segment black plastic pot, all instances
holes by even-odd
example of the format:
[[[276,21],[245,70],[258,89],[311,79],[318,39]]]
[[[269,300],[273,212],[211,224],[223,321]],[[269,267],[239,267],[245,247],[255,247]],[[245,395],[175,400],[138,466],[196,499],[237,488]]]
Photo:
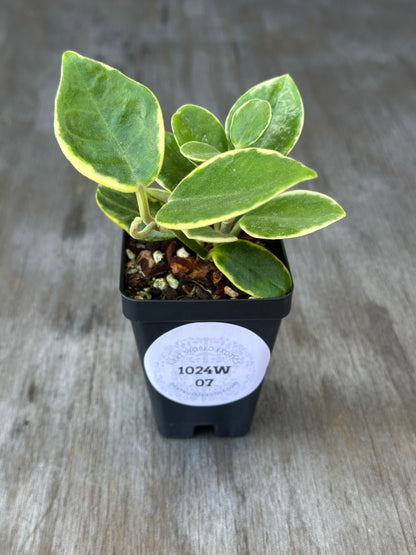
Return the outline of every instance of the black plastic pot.
[[[125,235],[123,237],[120,286],[123,313],[131,322],[144,371],[156,422],[160,433],[167,437],[178,438],[188,438],[193,436],[197,428],[204,427],[212,427],[215,434],[219,436],[241,436],[248,432],[262,385],[262,379],[254,389],[241,398],[234,399],[230,402],[223,402],[207,405],[207,398],[202,406],[196,406],[197,401],[188,402],[183,400],[188,394],[182,380],[191,380],[197,386],[212,379],[205,380],[205,376],[186,376],[185,372],[195,374],[205,371],[200,369],[204,366],[185,366],[186,362],[178,359],[175,363],[178,369],[178,385],[170,383],[168,395],[154,378],[148,379],[151,374],[146,366],[148,355],[152,353],[154,361],[161,356],[163,361],[173,357],[173,351],[164,340],[176,334],[182,334],[182,339],[179,343],[184,345],[183,334],[195,326],[183,327],[188,324],[202,322],[201,330],[212,327],[206,324],[211,322],[214,329],[224,330],[224,342],[229,331],[235,333],[243,327],[244,344],[239,345],[234,341],[234,355],[238,358],[240,351],[248,352],[247,357],[252,361],[250,350],[254,344],[264,353],[266,349],[272,351],[282,318],[289,314],[293,289],[285,297],[261,299],[189,300],[137,300],[127,297],[124,293]],[[283,242],[275,240],[272,244],[274,253],[289,267]],[[229,366],[208,366],[210,374],[211,368],[215,379],[219,378],[215,373],[220,369],[233,367]],[[222,341],[217,337],[211,345],[217,344]],[[182,402],[178,402],[175,387],[178,391]],[[229,379],[220,374],[219,380]],[[232,325],[221,327],[220,323]],[[158,348],[163,343],[164,350]]]

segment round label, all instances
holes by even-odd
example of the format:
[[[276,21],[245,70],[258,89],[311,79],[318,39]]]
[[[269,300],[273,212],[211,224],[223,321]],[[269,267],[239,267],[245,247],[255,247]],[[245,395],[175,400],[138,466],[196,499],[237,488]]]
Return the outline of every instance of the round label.
[[[270,358],[270,350],[267,345],[258,335],[244,327],[232,324],[216,322],[201,322],[183,325],[169,331],[157,338],[150,346],[144,355],[144,367],[150,382],[157,391],[167,398],[179,403],[192,406],[210,406],[226,404],[241,399],[255,390],[263,380]]]

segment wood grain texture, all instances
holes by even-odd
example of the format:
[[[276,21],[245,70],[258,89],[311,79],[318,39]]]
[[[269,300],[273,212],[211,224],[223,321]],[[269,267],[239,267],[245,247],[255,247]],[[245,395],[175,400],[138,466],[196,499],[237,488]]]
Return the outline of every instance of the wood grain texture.
[[[415,351],[416,275],[414,147],[416,141],[415,4],[409,0],[326,1],[306,2],[263,0],[179,0],[99,2],[7,0],[1,5],[0,30],[0,265],[0,555],[29,554],[314,554],[416,554],[416,394]],[[158,96],[167,119],[183,102],[205,105],[223,120],[235,99],[253,84],[278,74],[291,73],[302,94],[306,112],[305,130],[292,155],[320,173],[310,188],[334,196],[347,211],[347,219],[314,235],[285,242],[296,284],[292,314],[282,324],[251,431],[245,438],[221,439],[205,433],[192,440],[165,440],[156,431],[129,323],[122,318],[117,288],[120,233],[94,206],[94,185],[80,177],[62,157],[52,133],[53,100],[58,82],[61,52],[70,48],[115,66],[149,86]]]

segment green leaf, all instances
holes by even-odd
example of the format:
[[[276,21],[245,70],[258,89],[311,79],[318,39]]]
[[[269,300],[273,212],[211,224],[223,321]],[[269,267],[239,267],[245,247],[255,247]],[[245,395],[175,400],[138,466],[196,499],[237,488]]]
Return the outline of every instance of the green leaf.
[[[228,142],[223,128],[219,120],[210,112],[204,108],[194,105],[188,104],[179,108],[176,113],[172,116],[171,124],[174,135],[179,146],[181,146],[188,142],[195,141],[205,143],[211,145],[220,152],[228,150]]]
[[[124,193],[99,184],[96,193],[96,201],[99,207],[108,218],[128,233],[133,220],[140,215],[137,202],[136,193]],[[162,232],[152,231],[145,240],[159,240],[168,239],[175,236],[170,232]],[[160,208],[161,202],[149,198],[149,206],[151,214],[154,216]],[[140,224],[139,230],[145,229],[145,224]]]
[[[280,260],[265,248],[251,242],[243,240],[231,243],[225,243],[214,247],[211,251],[211,256],[215,264],[221,272],[225,274],[235,286],[253,296],[262,298],[277,297],[283,296],[291,290],[292,284],[290,273]]]
[[[145,240],[148,241],[158,241],[170,239],[176,236],[172,233],[166,230],[167,231],[161,231],[153,230],[146,236]],[[142,222],[138,227],[138,231],[142,231],[146,226],[147,225]]]
[[[135,217],[139,216],[139,212],[135,193],[122,193],[113,189],[100,185],[99,184],[96,193],[96,202],[100,208],[108,218],[127,232],[129,232],[130,226]]]
[[[230,151],[217,156],[204,163],[183,179],[173,192],[168,202],[161,208],[156,217],[157,222],[164,227],[175,229],[187,229],[201,227],[238,216],[263,204],[284,190],[302,181],[316,177],[316,173],[311,169],[292,159],[273,151],[248,148]]]
[[[183,144],[180,148],[180,153],[190,159],[200,162],[205,161],[221,153],[214,147],[208,144],[197,141],[191,141]]]
[[[275,239],[305,235],[327,226],[344,217],[345,213],[341,206],[330,197],[320,193],[303,190],[297,190],[282,194],[242,217],[240,221],[241,228],[253,237]]]
[[[136,190],[138,185],[146,186],[156,178],[162,164],[164,145],[164,131],[162,115],[157,99],[150,90],[106,65],[73,52],[68,51],[63,54],[61,80],[56,99],[54,128],[57,140],[64,154],[80,173],[97,182],[120,191],[129,192]]]
[[[284,155],[288,154],[296,143],[303,126],[303,106],[300,94],[292,78],[288,75],[283,75],[258,84],[253,87],[239,98],[231,109],[227,117],[225,126],[227,137],[230,137],[230,130],[234,114],[243,104],[252,99],[261,99],[270,103],[272,111],[272,116],[269,126],[257,141],[251,145],[256,147],[276,150]]]
[[[230,138],[233,144],[237,148],[243,148],[249,146],[259,139],[267,128],[271,120],[272,112],[270,103],[264,100],[256,99],[252,99],[241,105],[235,112],[232,118],[230,129]]]
[[[199,227],[201,228],[188,229],[184,231],[185,234],[188,238],[206,242],[214,243],[219,242],[232,242],[237,240],[237,237],[231,234],[226,234],[216,230],[209,226]]]
[[[194,164],[181,154],[177,143],[173,134],[169,132],[165,132],[165,147],[163,163],[159,174],[155,180],[166,189],[170,191],[173,191],[179,182],[189,173],[196,168]]]

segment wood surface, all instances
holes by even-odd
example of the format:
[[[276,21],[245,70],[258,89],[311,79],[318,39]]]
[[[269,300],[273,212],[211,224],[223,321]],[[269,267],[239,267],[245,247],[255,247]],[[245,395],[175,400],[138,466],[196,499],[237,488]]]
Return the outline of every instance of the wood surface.
[[[415,3],[410,0],[315,1],[237,0],[109,1],[4,0],[0,7],[0,265],[0,555],[47,554],[273,555],[278,554],[416,554],[416,412],[415,333],[416,289],[415,146],[416,142]],[[62,156],[52,132],[53,101],[59,78],[61,53],[69,48],[113,65],[150,87],[160,100],[167,121],[181,103],[198,103],[224,118],[235,99],[253,84],[276,75],[290,72],[302,93],[306,115],[304,132],[292,156],[317,170],[319,177],[309,187],[335,197],[347,211],[347,218],[322,232],[285,242],[296,285],[292,313],[283,321],[250,434],[241,439],[222,439],[205,432],[190,440],[165,440],[156,430],[130,325],[122,316],[117,284],[121,232],[94,206],[95,185],[78,175]]]

